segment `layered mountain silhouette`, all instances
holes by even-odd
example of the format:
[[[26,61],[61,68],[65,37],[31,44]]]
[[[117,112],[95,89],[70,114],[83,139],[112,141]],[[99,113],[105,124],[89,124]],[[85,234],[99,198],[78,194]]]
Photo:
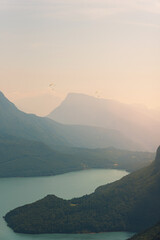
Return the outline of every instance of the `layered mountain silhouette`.
[[[0,153],[1,157],[0,162],[0,177],[16,177],[53,175],[71,171],[80,170],[88,168],[114,168],[114,164],[117,163],[117,168],[132,171],[145,165],[154,158],[152,153],[140,153],[116,150],[117,149],[83,149],[83,147],[88,148],[103,148],[111,146],[114,146],[118,148],[131,150],[140,149],[139,145],[121,135],[118,131],[105,129],[96,127],[80,126],[71,126],[60,124],[50,119],[41,117],[31,114],[27,114],[17,109],[15,105],[12,103],[0,92]]]
[[[108,130],[103,128],[83,126],[69,126],[58,123],[48,118],[41,117],[31,114],[27,114],[17,109],[16,106],[7,99],[5,97],[1,91],[0,93],[0,133],[11,135],[23,138],[30,140],[39,141],[44,143],[55,149],[65,147],[76,147],[95,148],[116,147],[121,149],[136,150],[142,150],[142,147],[138,144],[123,135],[119,132],[115,130]]]
[[[150,150],[154,150],[159,143],[160,129],[160,122],[159,118],[160,114],[157,112],[146,108],[139,105],[125,104],[121,103],[117,101],[97,98],[83,94],[71,93],[66,98],[61,104],[61,105],[48,115],[48,117],[54,120],[64,124],[74,124],[94,126],[101,127],[109,129],[114,129],[120,131],[122,134],[143,146],[146,149]]]
[[[26,205],[15,209],[6,214],[5,219],[7,223],[15,232],[24,233],[75,233],[121,231],[126,231],[139,232],[151,227],[160,221],[160,146],[157,150],[155,161],[149,166],[128,175],[113,183],[102,186],[96,189],[94,193],[82,197],[69,200],[64,200],[53,195],[49,195],[43,199],[31,204]]]

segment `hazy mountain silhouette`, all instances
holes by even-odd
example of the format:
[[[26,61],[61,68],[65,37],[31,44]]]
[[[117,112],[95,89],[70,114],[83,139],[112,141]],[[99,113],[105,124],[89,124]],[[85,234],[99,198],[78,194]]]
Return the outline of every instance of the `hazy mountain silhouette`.
[[[12,103],[0,92],[0,132],[5,134],[12,135],[30,140],[39,141],[44,143],[55,149],[63,147],[74,147],[97,148],[103,148],[113,146],[121,149],[136,150],[144,150],[144,148],[139,144],[129,139],[129,137],[126,137],[118,131],[114,130],[109,130],[102,128],[87,126],[69,126],[58,123],[48,118],[41,117],[31,114],[27,114],[17,109],[15,105]]]
[[[50,145],[53,146],[65,145],[69,145],[64,137],[57,134],[56,131],[56,122],[46,118],[39,117],[35,115],[31,114],[27,114],[17,109],[15,105],[12,103],[6,98],[5,97],[1,91],[0,94],[0,132],[6,134],[24,138],[30,140],[40,141]]]
[[[87,125],[101,127],[109,129],[114,129],[119,131],[127,137],[140,144],[145,148],[149,150],[154,150],[159,143],[160,129],[160,121],[158,117],[159,116],[158,112],[149,110],[144,107],[139,105],[127,104],[121,103],[117,101],[97,98],[82,94],[70,93],[66,98],[61,104],[61,105],[48,115],[48,117],[57,121],[64,124],[72,124]]]
[[[0,177],[13,177],[36,176],[52,175],[89,168],[114,168],[115,162],[118,169],[125,169],[129,171],[132,171],[148,164],[153,158],[153,154],[149,153],[132,152],[113,149],[96,149],[99,148],[113,146],[126,149],[140,149],[139,145],[122,136],[118,131],[104,129],[96,127],[78,126],[69,126],[57,123],[50,119],[44,118],[31,114],[27,114],[17,109],[15,105],[8,100],[1,92],[0,94],[0,153],[1,157],[0,162]],[[95,149],[84,149],[81,147],[90,148],[97,148]]]
[[[119,231],[130,231],[135,232],[144,230],[156,224],[160,219],[160,148],[159,146],[156,156],[155,161],[149,166],[128,175],[113,183],[102,186],[96,189],[94,193],[82,197],[69,200],[64,200],[53,195],[49,195],[43,199],[31,204],[29,204],[11,211],[4,217],[10,227],[16,232],[27,233],[77,233],[96,232]]]

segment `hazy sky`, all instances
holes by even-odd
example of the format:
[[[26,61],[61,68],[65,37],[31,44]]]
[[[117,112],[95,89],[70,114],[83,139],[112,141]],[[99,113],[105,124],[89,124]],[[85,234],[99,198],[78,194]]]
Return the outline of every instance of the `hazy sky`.
[[[11,100],[26,111],[43,115],[47,114],[65,97],[68,92],[79,92],[101,97],[114,99],[124,102],[133,103],[138,102],[153,107],[160,107],[160,0],[0,0],[0,89]],[[48,87],[53,82],[55,86]]]

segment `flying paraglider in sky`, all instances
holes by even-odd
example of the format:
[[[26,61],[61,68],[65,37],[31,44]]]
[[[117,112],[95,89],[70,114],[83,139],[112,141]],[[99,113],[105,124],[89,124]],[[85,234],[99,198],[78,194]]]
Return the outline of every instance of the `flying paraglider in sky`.
[[[50,82],[49,87],[53,92],[55,90],[55,86],[57,86],[53,83],[51,83]]]

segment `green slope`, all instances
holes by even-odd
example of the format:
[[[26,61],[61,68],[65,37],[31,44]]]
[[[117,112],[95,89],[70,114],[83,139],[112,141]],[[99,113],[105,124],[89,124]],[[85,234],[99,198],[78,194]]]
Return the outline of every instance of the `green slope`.
[[[75,157],[76,161],[82,161],[82,162],[84,166],[86,165],[88,169],[89,168],[109,168],[124,169],[130,172],[137,170],[143,167],[147,166],[154,160],[155,154],[147,152],[140,152],[124,150],[112,148],[110,147],[111,148],[99,149],[89,149],[79,148],[65,149],[65,153],[72,153]]]
[[[147,165],[152,158],[153,160],[153,153],[133,152],[128,151],[112,149],[99,149],[95,150],[87,149],[68,149],[63,152],[56,151],[41,142],[32,141],[21,138],[1,134],[0,139],[0,177],[14,177],[43,176],[54,175],[72,171],[81,170],[91,168],[110,168],[125,169],[129,171],[133,171],[137,168],[139,168],[143,165]],[[119,165],[114,166],[115,162]]]
[[[160,240],[160,223],[159,223],[154,226],[150,228],[143,232],[144,233],[138,234],[129,239],[132,240]]]
[[[132,173],[118,181],[98,188],[94,193],[83,197],[69,200],[64,200],[52,195],[50,195],[39,201],[32,204],[26,205],[9,212],[5,217],[5,219],[10,227],[16,232],[27,233],[76,233],[95,232],[118,231],[131,231],[135,232],[144,230],[156,224],[160,219],[160,146],[157,151],[156,159],[150,166]]]
[[[53,150],[43,143],[34,141],[30,141],[25,139],[20,138],[11,136],[1,136],[0,139],[0,177],[22,177],[39,176],[43,176],[54,175],[71,171],[79,170],[81,165],[74,162],[73,156],[69,154],[64,154]]]

